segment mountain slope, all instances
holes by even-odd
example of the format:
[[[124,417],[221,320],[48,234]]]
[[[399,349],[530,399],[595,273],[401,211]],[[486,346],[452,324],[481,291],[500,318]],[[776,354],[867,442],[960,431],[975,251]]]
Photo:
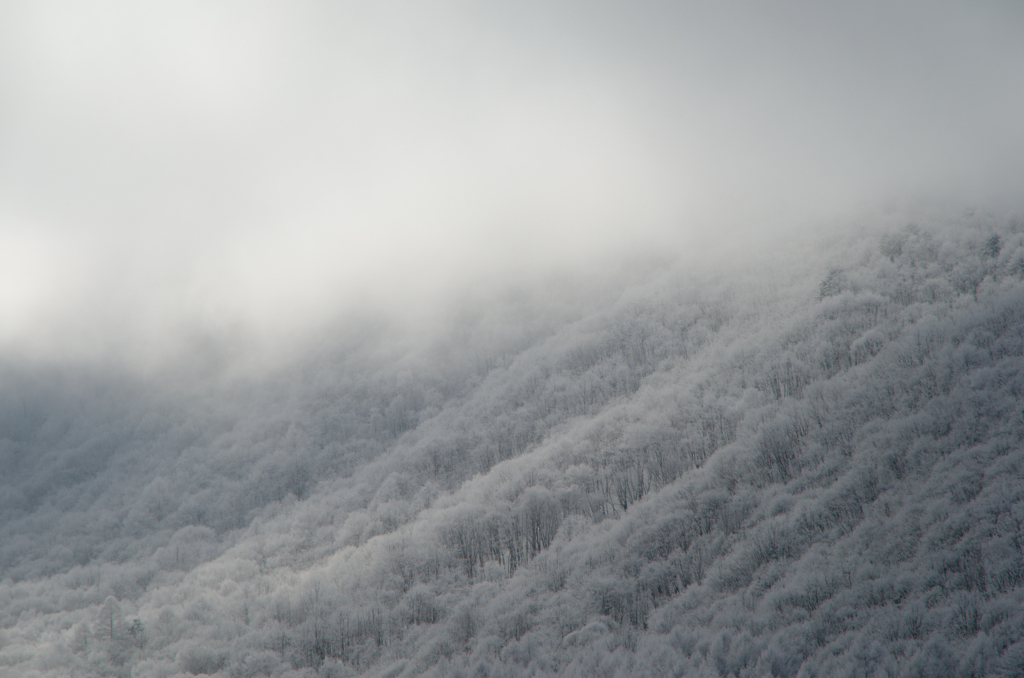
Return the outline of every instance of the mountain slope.
[[[7,675],[378,675],[1018,675],[1024,662],[1024,483],[1024,281],[1022,224],[967,217],[950,225],[848,236],[825,245],[798,243],[766,263],[735,262],[716,273],[678,266],[649,274],[579,312],[533,314],[534,300],[515,313],[489,309],[427,344],[401,347],[372,338],[258,381],[198,390],[94,373],[7,369],[5,401],[3,525],[0,664]]]

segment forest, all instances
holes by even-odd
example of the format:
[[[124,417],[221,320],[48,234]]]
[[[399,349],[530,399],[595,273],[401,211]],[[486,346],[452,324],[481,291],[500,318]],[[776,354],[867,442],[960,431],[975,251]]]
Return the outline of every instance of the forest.
[[[116,365],[0,359],[0,677],[350,677],[701,676],[1022,676],[1024,660],[1024,220],[978,212],[781,236],[768,251],[701,263],[701,251],[672,260],[629,264],[602,279],[548,280],[462,301],[430,328],[379,323],[331,336],[300,357],[269,370],[210,376],[138,373]]]

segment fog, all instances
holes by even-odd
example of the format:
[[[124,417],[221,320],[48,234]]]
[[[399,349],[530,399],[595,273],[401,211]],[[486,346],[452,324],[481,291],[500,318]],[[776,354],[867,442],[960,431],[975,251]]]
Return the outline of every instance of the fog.
[[[0,2],[0,676],[256,676],[1019,675],[1024,657],[1024,202],[1024,12],[1019,3],[808,3],[514,2]]]
[[[1024,179],[1024,46],[1019,39],[1024,12],[1018,3],[859,3],[842,9],[792,1],[767,8],[748,3],[426,3],[76,3],[10,1],[0,7],[0,351],[49,360],[123,359],[149,364],[202,341],[255,337],[259,346],[283,346],[352,313],[411,316],[471,289],[487,289],[561,273],[601,270],[624,257],[669,257],[770,239],[777,228],[813,228],[920,205],[1000,210],[1017,208]]]

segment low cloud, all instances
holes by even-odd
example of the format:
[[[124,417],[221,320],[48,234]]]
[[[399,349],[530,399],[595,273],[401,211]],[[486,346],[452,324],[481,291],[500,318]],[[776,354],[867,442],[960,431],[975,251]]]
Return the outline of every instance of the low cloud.
[[[839,9],[792,2],[767,10],[731,2],[709,6],[512,3],[481,8],[462,3],[349,6],[330,3],[182,3],[155,5],[14,2],[0,10],[0,145],[1,348],[46,358],[116,355],[151,361],[198,336],[250,333],[272,343],[291,340],[353,309],[403,313],[447,298],[452,290],[601,265],[616,256],[671,252],[784,224],[820,223],[881,206],[919,202],[1012,209],[1024,171],[1024,78],[1019,34],[1024,12],[1009,3],[984,7],[870,3]]]

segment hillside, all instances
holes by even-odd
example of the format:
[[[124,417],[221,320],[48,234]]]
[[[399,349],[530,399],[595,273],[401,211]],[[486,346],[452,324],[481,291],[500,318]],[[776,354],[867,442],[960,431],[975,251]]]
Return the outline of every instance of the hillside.
[[[513,292],[467,305],[429,332],[370,326],[272,372],[212,380],[139,375],[112,365],[44,365],[8,358],[0,368],[0,676],[524,676],[1016,676],[1024,674],[1024,239],[1022,221],[967,215],[956,219],[781,243],[765,257],[698,266],[699,256],[625,275],[590,291],[585,283]]]

